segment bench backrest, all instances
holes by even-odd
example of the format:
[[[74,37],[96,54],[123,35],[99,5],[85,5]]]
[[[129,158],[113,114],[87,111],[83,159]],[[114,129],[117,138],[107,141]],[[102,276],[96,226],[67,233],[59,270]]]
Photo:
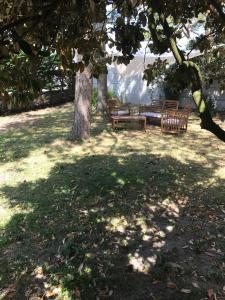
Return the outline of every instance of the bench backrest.
[[[139,110],[140,114],[142,112],[152,112],[161,110],[163,106],[163,100],[153,100],[150,105],[143,105],[139,106]]]
[[[174,111],[178,110],[179,102],[180,101],[172,100],[164,100],[163,103],[162,109],[163,111],[170,110],[176,110]]]
[[[191,105],[185,105],[181,110],[184,112],[191,113],[192,112],[192,108]]]
[[[142,105],[140,106],[139,107],[139,112],[147,112],[151,111],[151,106],[149,105]]]

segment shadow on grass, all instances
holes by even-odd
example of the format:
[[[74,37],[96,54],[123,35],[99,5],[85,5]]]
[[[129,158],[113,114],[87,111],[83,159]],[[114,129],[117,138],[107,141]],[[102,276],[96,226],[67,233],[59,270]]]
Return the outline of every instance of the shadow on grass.
[[[0,275],[2,290],[6,296],[0,299],[25,299],[34,294],[41,297],[49,288],[49,284],[62,287],[60,299],[107,299],[199,299],[201,293],[205,294],[206,282],[200,277],[213,267],[217,270],[221,264],[220,258],[207,256],[203,253],[211,244],[213,240],[203,239],[203,247],[196,252],[193,243],[208,236],[206,232],[216,231],[224,234],[224,221],[221,221],[217,229],[214,219],[206,220],[206,214],[214,215],[214,210],[223,200],[223,184],[206,188],[203,183],[213,176],[213,169],[195,163],[183,164],[173,158],[131,154],[127,156],[109,156],[105,155],[89,156],[72,163],[59,164],[52,171],[47,180],[40,180],[34,183],[26,182],[17,187],[5,186],[1,191],[7,198],[12,207],[19,205],[24,208],[24,213],[14,215],[7,225],[1,236],[0,244],[4,255],[0,259]],[[166,287],[170,281],[176,282],[175,289],[170,289]],[[181,288],[192,289],[191,294],[180,293]],[[192,282],[197,280],[201,287],[193,289]],[[220,286],[218,282],[212,283],[212,278],[207,278],[211,285]],[[5,292],[10,284],[14,284],[11,291]],[[199,220],[191,218],[201,212]],[[193,240],[191,247],[187,247],[189,240]],[[199,276],[196,280],[196,271]],[[66,294],[69,298],[63,298]]]
[[[34,115],[32,120],[32,116],[30,113],[28,119],[29,120],[9,125],[11,126],[4,132],[0,132],[0,163],[6,163],[12,161],[16,161],[22,158],[26,158],[30,153],[32,151],[40,148],[45,147],[51,144],[57,139],[61,139],[68,140],[69,138],[70,131],[72,127],[73,110],[71,106],[71,111],[63,111],[55,112],[44,115],[36,116]],[[100,135],[103,130],[111,131],[106,128],[105,120],[92,114],[93,123],[92,136],[96,136]]]
[[[71,124],[71,120],[68,112],[60,112],[62,113],[51,114],[45,115],[41,117],[32,125],[19,128],[15,129],[15,128],[8,130],[0,135],[0,161],[4,163],[11,161],[16,161],[20,159],[28,156],[31,151],[47,145],[52,143],[55,139],[60,138],[66,138],[68,134]]]

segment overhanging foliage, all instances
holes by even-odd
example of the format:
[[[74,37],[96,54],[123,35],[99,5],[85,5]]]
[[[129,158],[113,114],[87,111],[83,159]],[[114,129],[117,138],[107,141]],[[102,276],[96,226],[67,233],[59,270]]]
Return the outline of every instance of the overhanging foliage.
[[[66,1],[58,0],[39,1],[31,0],[10,1],[2,0],[0,2],[2,9],[0,15],[0,43],[1,49],[0,58],[17,53],[21,49],[30,57],[35,57],[49,51],[58,53],[61,57],[65,67],[70,69],[74,72],[78,70],[82,71],[86,65],[91,64],[94,73],[99,73],[103,65],[112,60],[102,48],[102,43],[110,42],[111,46],[115,46],[123,55],[115,58],[119,62],[128,63],[133,58],[135,53],[140,47],[140,42],[144,40],[147,30],[149,38],[149,47],[152,52],[159,55],[168,51],[172,52],[181,72],[189,80],[188,85],[192,92],[193,97],[200,114],[202,128],[209,130],[225,142],[225,132],[213,122],[202,95],[202,78],[200,70],[197,64],[189,58],[189,52],[181,51],[177,43],[184,34],[188,36],[191,29],[199,18],[204,27],[203,33],[192,44],[192,49],[198,49],[203,53],[210,51],[213,45],[218,45],[224,42],[225,17],[224,10],[224,2],[219,0],[204,0],[200,1],[192,0],[154,0],[146,1],[136,0],[116,1],[94,0],[70,0]],[[107,21],[106,6],[113,2],[112,10],[116,12],[110,28],[111,33],[104,30]],[[73,59],[75,48],[83,58],[81,62],[74,63]],[[99,64],[99,57],[103,58]],[[148,72],[151,76],[154,72]]]

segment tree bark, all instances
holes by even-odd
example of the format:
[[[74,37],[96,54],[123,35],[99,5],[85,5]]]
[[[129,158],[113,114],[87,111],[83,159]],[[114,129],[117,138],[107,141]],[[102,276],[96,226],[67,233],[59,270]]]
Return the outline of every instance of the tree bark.
[[[201,128],[209,131],[222,141],[225,142],[225,131],[218,125],[213,121],[211,114],[205,102],[202,97],[202,90],[200,89],[198,90],[192,91],[192,95],[197,107],[199,111],[199,115],[201,120],[201,125],[200,123]]]
[[[75,95],[74,104],[74,116],[71,137],[72,140],[82,140],[86,139],[90,137],[90,126],[91,128],[90,119],[91,98],[92,92],[92,87],[91,70],[90,66],[85,67],[83,72],[78,71],[76,75]]]
[[[105,73],[101,73],[103,74],[100,74],[98,79],[97,81],[97,85],[98,95],[96,109],[97,113],[102,114],[106,111],[107,103],[107,74]]]

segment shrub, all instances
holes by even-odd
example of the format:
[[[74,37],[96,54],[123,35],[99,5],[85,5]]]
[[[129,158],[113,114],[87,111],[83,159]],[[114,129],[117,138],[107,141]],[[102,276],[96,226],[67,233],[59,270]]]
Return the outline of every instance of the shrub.
[[[108,90],[107,93],[107,99],[117,98],[117,96],[113,90]]]
[[[46,57],[39,57],[29,58],[21,50],[20,52],[0,61],[0,74],[1,96],[2,107],[6,110],[12,111],[19,110],[23,110],[32,106],[32,102],[40,95],[43,89],[48,90],[58,89],[63,87],[63,84],[66,85],[63,81],[63,79],[68,78],[67,74],[63,73],[60,67],[61,65],[61,60],[57,54],[51,54]]]

